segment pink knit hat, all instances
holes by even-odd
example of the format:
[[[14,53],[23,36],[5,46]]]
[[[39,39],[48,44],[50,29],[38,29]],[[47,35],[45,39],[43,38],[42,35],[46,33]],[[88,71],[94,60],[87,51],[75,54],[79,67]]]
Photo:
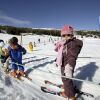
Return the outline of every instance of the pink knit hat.
[[[63,35],[72,34],[73,36],[73,28],[71,26],[67,25],[63,26],[63,28],[61,30],[61,37]]]

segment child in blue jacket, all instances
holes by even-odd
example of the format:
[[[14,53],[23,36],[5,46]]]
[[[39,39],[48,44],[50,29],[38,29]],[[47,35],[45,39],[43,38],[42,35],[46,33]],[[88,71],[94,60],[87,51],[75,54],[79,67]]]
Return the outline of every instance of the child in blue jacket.
[[[13,37],[9,40],[10,47],[9,47],[9,55],[11,59],[11,62],[12,62],[12,71],[11,71],[11,74],[13,77],[16,77],[18,73],[17,72],[19,72],[20,75],[24,75],[24,67],[19,64],[22,64],[22,56],[23,54],[26,54],[26,50],[21,45],[18,44],[18,39],[16,37]],[[15,64],[16,62],[17,64]],[[18,64],[18,65],[17,64]]]

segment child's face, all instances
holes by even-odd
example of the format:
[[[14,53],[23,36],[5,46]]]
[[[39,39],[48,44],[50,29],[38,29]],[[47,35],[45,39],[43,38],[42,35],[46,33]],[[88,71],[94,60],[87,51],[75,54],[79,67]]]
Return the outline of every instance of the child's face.
[[[17,50],[17,45],[13,44],[10,44],[10,47],[15,50],[16,48]]]
[[[62,40],[68,40],[72,38],[73,36],[69,34],[68,35],[64,35],[62,36]]]

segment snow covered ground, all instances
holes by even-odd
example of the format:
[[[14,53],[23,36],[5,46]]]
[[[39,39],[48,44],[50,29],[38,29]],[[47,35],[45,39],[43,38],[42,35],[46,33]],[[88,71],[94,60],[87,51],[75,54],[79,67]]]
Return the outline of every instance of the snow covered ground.
[[[50,36],[44,36],[46,35],[41,36],[35,35],[31,36],[29,35],[23,37],[23,46],[27,49],[28,44],[31,40],[31,42],[36,42],[36,47],[34,47],[34,51],[31,53],[27,53],[27,54],[23,56],[23,64],[25,64],[25,69],[29,75],[32,79],[32,82],[26,79],[25,78],[23,82],[12,78],[7,77],[1,70],[0,73],[0,100],[64,100],[64,98],[54,95],[46,93],[44,93],[40,90],[40,86],[44,86],[44,80],[46,80],[46,79],[58,84],[62,84],[61,77],[53,74],[52,73],[58,74],[60,75],[60,69],[56,67],[54,63],[54,59],[56,58],[56,54],[57,54],[54,50],[54,44],[56,41],[49,41]],[[84,38],[83,41],[84,44],[81,52],[78,59],[77,60],[77,64],[75,70],[74,76],[77,78],[94,82],[99,83],[100,83],[100,39],[86,38]],[[100,98],[96,98],[100,96],[100,86],[98,85],[92,84],[85,82],[84,83],[77,81],[75,81],[75,83],[79,89],[90,94],[94,95],[93,99],[92,97],[83,96],[84,99],[82,100],[100,100]],[[12,35],[2,34],[0,34],[0,39],[3,39],[5,42],[12,37]],[[58,37],[53,37],[52,36],[53,40],[58,40]],[[41,39],[41,43],[39,45],[38,41],[39,37]],[[20,36],[17,36],[19,40],[19,44],[20,42]]]

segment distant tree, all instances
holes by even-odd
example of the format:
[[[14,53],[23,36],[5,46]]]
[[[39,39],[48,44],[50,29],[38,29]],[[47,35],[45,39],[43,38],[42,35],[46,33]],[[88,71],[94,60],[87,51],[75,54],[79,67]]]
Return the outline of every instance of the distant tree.
[[[8,34],[19,35],[21,34],[19,33],[30,33],[40,35],[44,35],[42,34],[46,35],[59,36],[60,36],[60,30],[56,30],[52,29],[53,30],[39,29],[26,28],[20,27],[6,26],[4,26],[0,25],[0,30],[6,30]],[[78,30],[80,31],[76,31],[76,35],[80,35],[81,37],[85,36],[88,37],[92,37],[94,35],[98,37],[100,37],[100,31],[90,31]]]

